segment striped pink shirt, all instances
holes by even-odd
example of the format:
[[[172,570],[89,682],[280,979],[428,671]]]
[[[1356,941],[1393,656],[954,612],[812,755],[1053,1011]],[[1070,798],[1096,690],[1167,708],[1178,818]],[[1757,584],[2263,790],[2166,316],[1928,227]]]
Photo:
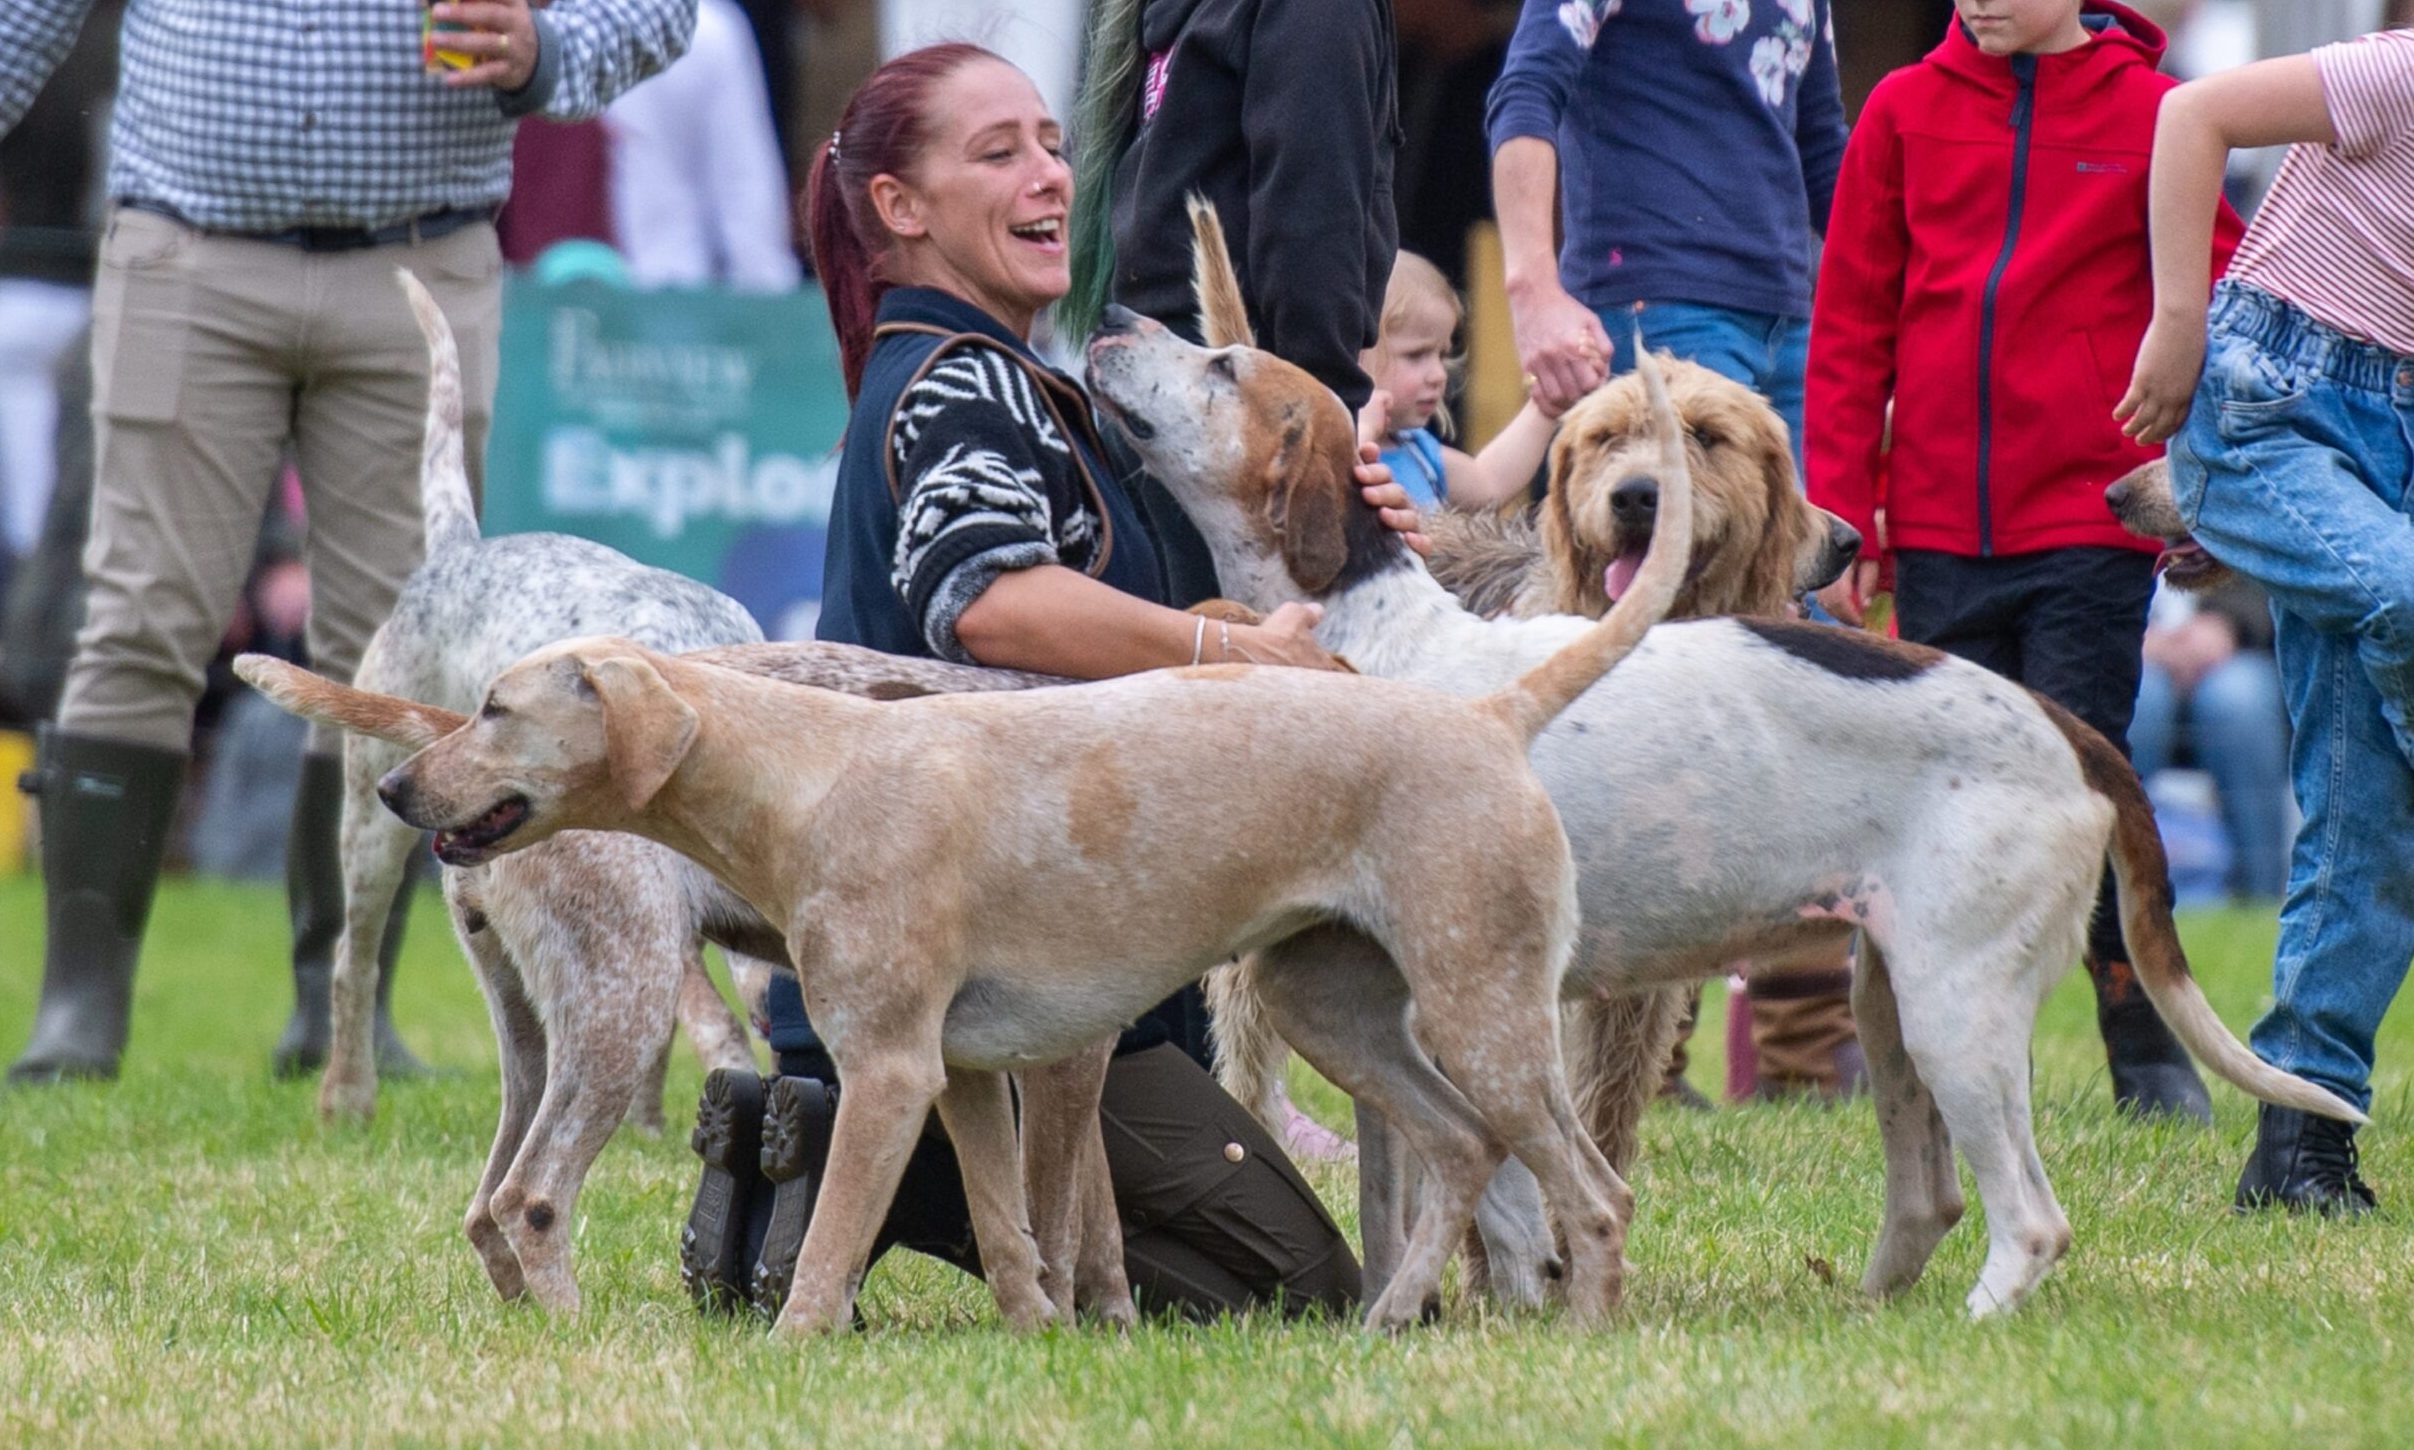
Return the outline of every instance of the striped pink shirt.
[[[2414,354],[2414,31],[2388,31],[2313,50],[2337,143],[2294,145],[2241,243],[2227,276],[2285,299],[2325,325],[2402,354]]]

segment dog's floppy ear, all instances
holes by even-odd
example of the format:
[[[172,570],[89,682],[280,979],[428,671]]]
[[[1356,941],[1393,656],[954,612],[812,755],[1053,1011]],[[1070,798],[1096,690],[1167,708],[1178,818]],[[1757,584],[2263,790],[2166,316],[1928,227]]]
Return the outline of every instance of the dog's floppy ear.
[[[609,773],[630,811],[643,810],[666,784],[692,746],[700,725],[696,710],[680,697],[649,661],[637,655],[612,655],[581,662],[581,673],[601,703]]]
[[[1610,608],[1602,578],[1609,561],[1575,524],[1575,475],[1590,462],[1597,450],[1589,428],[1567,426],[1565,418],[1547,453],[1546,493],[1537,514],[1542,556],[1553,577],[1560,607],[1572,606],[1579,612],[1596,616]]]
[[[1187,204],[1194,235],[1194,294],[1198,305],[1201,336],[1209,349],[1237,345],[1254,346],[1254,337],[1216,207],[1195,191],[1188,196]]]
[[[448,710],[338,684],[272,656],[246,652],[234,662],[235,673],[278,706],[295,715],[383,740],[416,752],[467,723],[468,717]]]
[[[1335,476],[1332,450],[1319,446],[1308,418],[1294,416],[1285,425],[1281,446],[1268,466],[1269,516],[1289,572],[1302,590],[1315,595],[1329,587],[1347,561],[1346,509],[1359,506],[1353,479]]]

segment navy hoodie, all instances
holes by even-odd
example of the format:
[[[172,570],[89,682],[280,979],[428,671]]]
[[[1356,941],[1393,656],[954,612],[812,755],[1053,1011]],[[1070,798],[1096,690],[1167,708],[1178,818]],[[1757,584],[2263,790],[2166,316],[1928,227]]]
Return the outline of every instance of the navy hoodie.
[[[1513,137],[1539,137],[1557,146],[1565,237],[1560,259],[1561,282],[1576,299],[1599,310],[1635,302],[1685,301],[1798,318],[1810,316],[1813,229],[1823,233],[1847,135],[1826,0],[1526,0],[1503,69],[1489,96],[1487,130],[1494,151]]]

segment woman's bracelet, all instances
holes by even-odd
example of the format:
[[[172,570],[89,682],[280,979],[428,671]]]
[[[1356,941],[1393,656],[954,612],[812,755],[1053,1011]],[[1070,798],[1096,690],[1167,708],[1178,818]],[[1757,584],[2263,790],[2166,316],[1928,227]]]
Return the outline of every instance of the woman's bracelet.
[[[1191,665],[1196,666],[1202,664],[1204,634],[1207,617],[1203,613],[1198,617],[1194,636],[1194,647]]]

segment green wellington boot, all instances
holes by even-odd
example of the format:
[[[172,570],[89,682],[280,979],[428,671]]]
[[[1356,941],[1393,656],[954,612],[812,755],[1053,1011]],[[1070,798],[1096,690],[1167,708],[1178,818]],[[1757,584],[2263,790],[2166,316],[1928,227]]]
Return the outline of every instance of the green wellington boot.
[[[303,1076],[322,1069],[329,1050],[332,966],[345,922],[345,886],[340,844],[344,781],[341,758],[327,755],[304,755],[287,846],[287,885],[293,944],[294,1009],[272,1053],[272,1069],[279,1078]],[[400,885],[380,943],[375,1039],[379,1075],[396,1078],[423,1075],[427,1069],[402,1042],[391,1021],[390,996],[412,890],[422,871],[418,853]]]
[[[21,784],[40,801],[46,928],[43,985],[31,1043],[8,1072],[11,1083],[116,1077],[127,1034],[132,978],[188,761],[183,753],[44,729],[36,766]]]

